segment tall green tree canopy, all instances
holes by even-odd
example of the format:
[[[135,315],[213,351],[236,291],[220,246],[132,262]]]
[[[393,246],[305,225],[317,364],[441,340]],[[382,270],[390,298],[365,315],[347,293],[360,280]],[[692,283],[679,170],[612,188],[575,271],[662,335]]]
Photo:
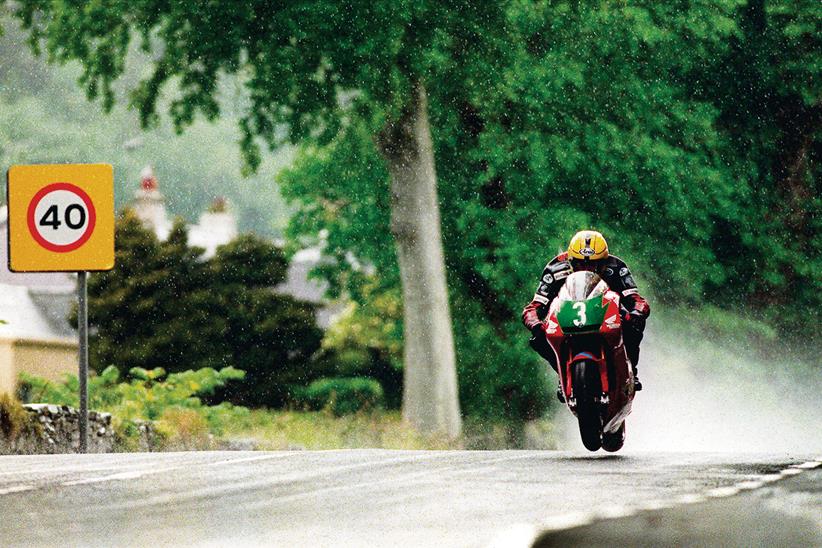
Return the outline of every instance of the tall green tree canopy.
[[[425,331],[414,331],[426,309],[443,311],[437,253],[440,234],[423,230],[441,223],[459,359],[461,399],[468,413],[527,416],[539,411],[546,394],[539,363],[527,349],[517,318],[545,261],[579,228],[599,228],[659,302],[751,311],[787,334],[818,324],[822,292],[820,248],[820,11],[814,1],[724,0],[682,3],[635,0],[620,3],[528,2],[292,2],[279,8],[256,2],[234,5],[93,3],[70,9],[60,2],[22,1],[21,17],[57,60],[80,58],[86,67],[84,82],[92,96],[110,97],[110,84],[125,70],[123,53],[134,30],[157,59],[154,72],[135,91],[133,99],[148,124],[155,120],[155,104],[165,82],[180,83],[170,114],[183,127],[200,111],[210,118],[219,114],[212,87],[222,72],[246,76],[250,103],[242,123],[247,161],[253,166],[259,158],[256,137],[274,147],[281,139],[308,140],[293,171],[284,178],[285,191],[298,206],[291,235],[310,238],[323,228],[328,230],[327,251],[338,259],[336,268],[324,268],[336,290],[348,290],[356,299],[403,294],[403,331],[407,367],[447,387],[448,359],[427,370],[424,357],[449,344],[433,335],[451,330],[442,313],[432,314]],[[429,391],[430,401],[448,400],[447,391]],[[417,348],[416,361],[408,361],[408,348]],[[442,427],[442,416],[424,419]]]
[[[626,260],[654,303],[691,306],[711,305],[773,323],[779,334],[805,333],[808,318],[819,318],[822,263],[807,251],[819,247],[819,106],[818,17],[810,5],[775,2],[720,2],[681,4],[636,1],[618,4],[524,3],[511,6],[505,32],[513,37],[501,77],[472,88],[464,83],[478,78],[467,71],[441,82],[431,106],[443,209],[443,231],[455,321],[463,406],[469,413],[529,415],[546,396],[539,361],[525,344],[527,337],[518,322],[520,309],[531,296],[541,267],[580,229],[591,227],[604,231],[613,252]],[[390,194],[379,189],[384,172],[366,128],[350,126],[327,147],[305,147],[293,169],[282,179],[285,195],[301,205],[290,226],[295,238],[327,229],[328,247],[343,268],[326,272],[334,283],[359,299],[374,298],[362,290],[375,284],[361,269],[346,266],[345,255],[352,251],[377,266],[378,283],[388,295],[399,283],[393,256],[386,252]],[[784,174],[794,164],[793,201],[785,202]]]

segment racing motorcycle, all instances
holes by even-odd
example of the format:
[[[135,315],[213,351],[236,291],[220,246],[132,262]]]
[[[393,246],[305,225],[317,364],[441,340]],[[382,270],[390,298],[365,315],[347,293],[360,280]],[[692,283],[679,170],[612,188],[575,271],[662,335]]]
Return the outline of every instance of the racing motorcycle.
[[[546,319],[546,336],[556,356],[561,387],[567,407],[578,419],[579,429],[584,446],[591,451],[602,449],[613,452],[622,448],[625,437],[625,420],[630,412],[634,395],[633,369],[627,356],[622,338],[619,294],[610,290],[605,282],[594,272],[580,271],[570,275],[551,304]]]

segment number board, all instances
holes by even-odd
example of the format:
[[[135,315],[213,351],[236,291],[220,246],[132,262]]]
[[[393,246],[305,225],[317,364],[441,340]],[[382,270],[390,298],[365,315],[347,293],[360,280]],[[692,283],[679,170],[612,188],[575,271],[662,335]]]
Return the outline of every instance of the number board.
[[[7,186],[9,230],[9,269],[15,272],[83,271],[111,270],[114,265],[114,207],[112,166],[107,164],[44,164],[40,165],[14,165],[7,171]]]

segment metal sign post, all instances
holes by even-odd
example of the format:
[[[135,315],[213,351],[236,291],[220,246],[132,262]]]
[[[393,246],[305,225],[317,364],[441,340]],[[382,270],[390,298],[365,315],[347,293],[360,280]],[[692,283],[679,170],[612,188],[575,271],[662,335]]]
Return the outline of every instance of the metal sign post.
[[[9,229],[9,269],[14,272],[77,272],[78,311],[80,416],[79,421],[79,453],[86,453],[88,449],[88,327],[87,282],[88,271],[112,270],[115,262],[113,168],[107,164],[41,164],[11,166],[7,173],[8,223]]]
[[[78,322],[79,344],[79,398],[80,406],[79,429],[79,453],[86,453],[88,449],[88,389],[87,385],[88,373],[88,324],[87,301],[87,272],[81,270],[78,274]]]

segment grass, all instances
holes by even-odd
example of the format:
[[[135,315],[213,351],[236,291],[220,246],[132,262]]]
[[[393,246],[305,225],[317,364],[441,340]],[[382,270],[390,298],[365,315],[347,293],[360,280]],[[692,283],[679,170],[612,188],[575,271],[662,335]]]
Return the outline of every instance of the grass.
[[[385,412],[363,413],[338,417],[326,411],[315,412],[252,410],[245,419],[226,426],[222,438],[227,439],[252,439],[259,450],[275,450],[305,449],[310,450],[356,448],[417,449],[454,449],[460,446],[441,438],[423,436],[402,421],[399,413]]]
[[[255,448],[262,450],[306,450],[374,448],[416,450],[479,449],[507,449],[516,448],[547,449],[555,447],[553,424],[547,420],[530,423],[523,428],[513,428],[503,423],[487,423],[474,420],[466,420],[463,436],[455,440],[448,440],[443,437],[422,435],[403,420],[399,412],[383,411],[335,417],[328,411],[315,412],[254,410],[243,420],[227,425],[221,436],[222,440],[243,440],[252,441]]]

